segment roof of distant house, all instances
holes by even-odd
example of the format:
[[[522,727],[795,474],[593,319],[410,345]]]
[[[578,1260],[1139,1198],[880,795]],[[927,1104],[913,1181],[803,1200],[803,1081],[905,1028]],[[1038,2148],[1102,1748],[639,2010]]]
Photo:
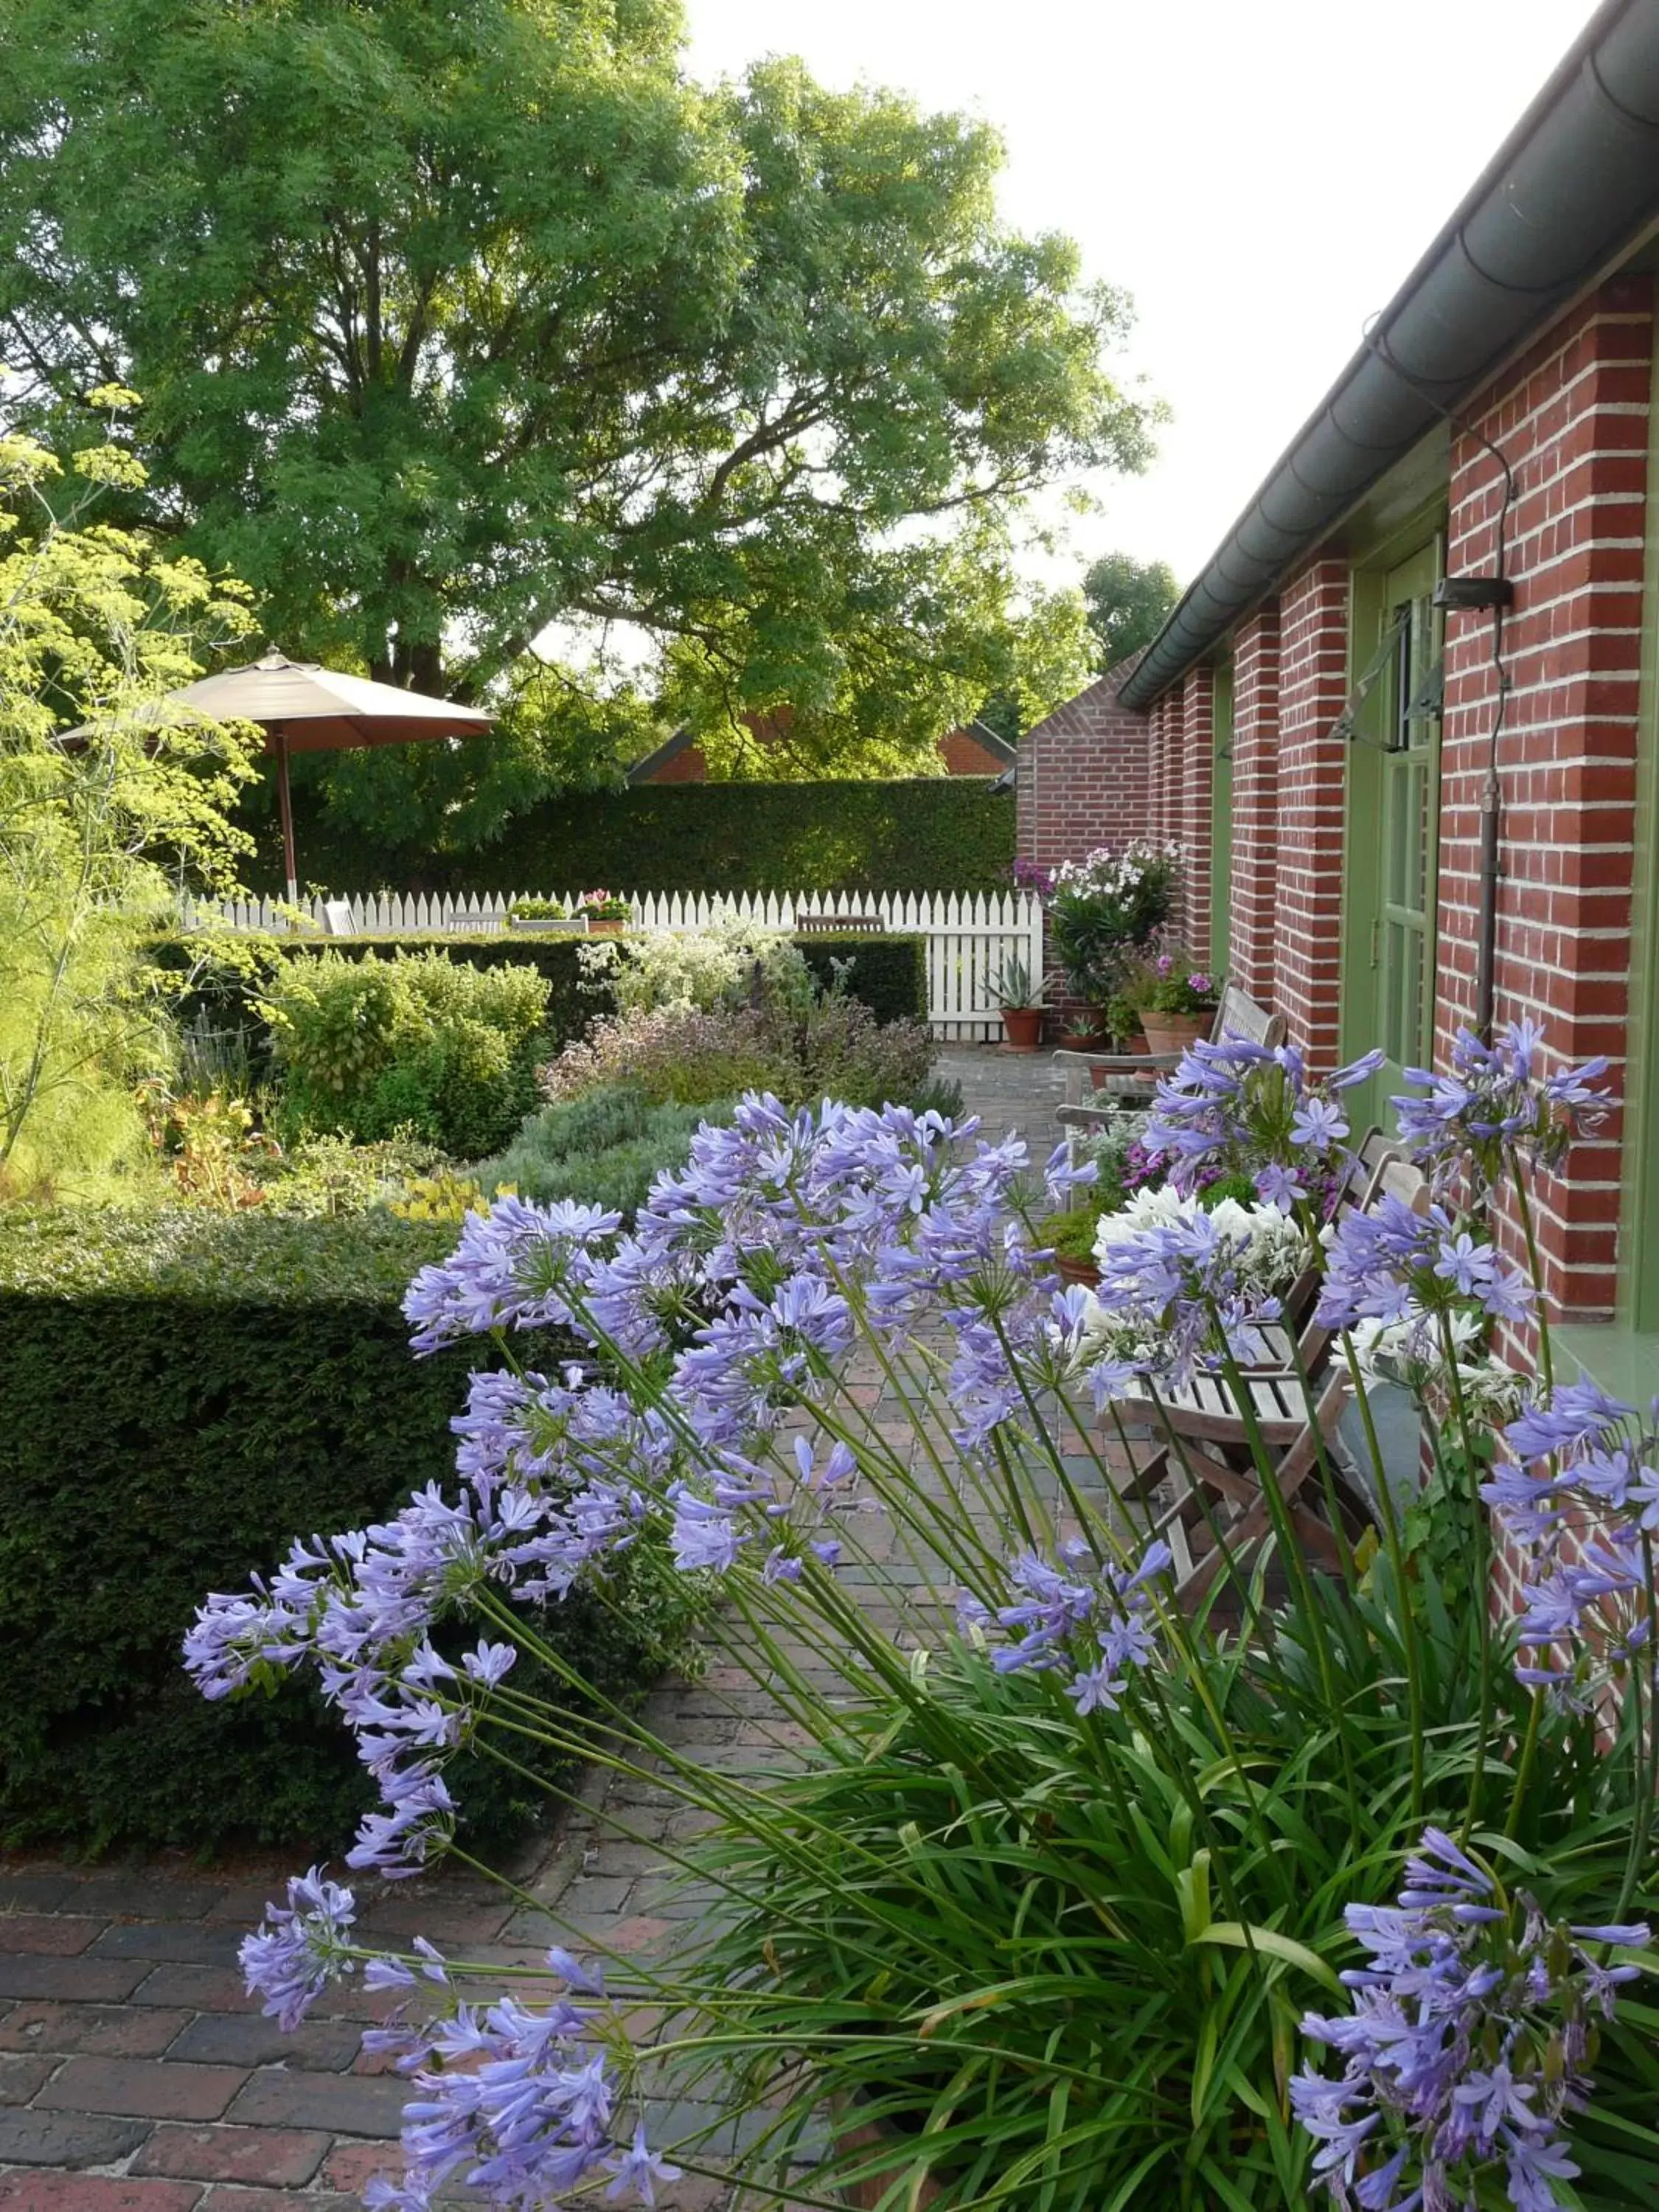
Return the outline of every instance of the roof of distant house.
[[[952,774],[993,774],[1011,765],[1017,757],[1017,749],[976,718],[970,722],[945,733],[938,742],[943,757],[953,739],[965,739],[971,749],[984,752],[997,767],[988,769],[952,768]],[[631,787],[656,781],[664,769],[697,746],[697,738],[684,726],[629,768],[625,780]]]

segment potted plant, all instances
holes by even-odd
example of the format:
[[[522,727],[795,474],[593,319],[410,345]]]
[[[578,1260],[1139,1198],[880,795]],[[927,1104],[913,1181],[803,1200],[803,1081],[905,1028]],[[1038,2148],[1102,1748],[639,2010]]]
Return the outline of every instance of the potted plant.
[[[1000,1009],[1005,1030],[1006,1048],[1011,1051],[1034,1052],[1040,1048],[1044,1016],[1042,1003],[1046,979],[1034,977],[1025,962],[1016,955],[1005,959],[997,981],[992,985],[992,994]]]
[[[890,2195],[895,2176],[886,2172],[864,2179],[850,2179],[842,2183],[837,2193],[850,2212],[877,2212]],[[883,2120],[866,2120],[849,2130],[839,2132],[836,2137],[836,2150],[842,2154],[870,2150],[904,2139],[904,2131]],[[933,2205],[942,2193],[943,2185],[929,2174],[923,2174],[913,2197],[905,2199],[920,2208]]]
[[[1048,896],[1048,921],[1050,940],[1070,994],[1092,1006],[1104,1007],[1120,991],[1135,958],[1166,922],[1175,895],[1180,848],[1137,838],[1116,852],[1103,847],[1056,869]]]
[[[1111,1038],[1100,1025],[1097,1017],[1085,1010],[1062,1017],[1066,1024],[1060,1031],[1057,1042],[1059,1048],[1068,1051],[1091,1053],[1105,1052],[1111,1048]]]
[[[1095,1258],[1095,1244],[1099,1224],[1104,1207],[1093,1199],[1066,1212],[1048,1215],[1037,1224],[1037,1234],[1043,1243],[1053,1251],[1054,1269],[1066,1282],[1092,1286],[1099,1282],[1099,1269]]]
[[[1149,969],[1141,994],[1140,1019],[1150,1052],[1158,1054],[1187,1050],[1210,1032],[1219,994],[1216,981],[1206,971],[1191,966],[1179,953],[1165,951]]]
[[[532,898],[514,900],[509,908],[507,918],[509,931],[516,933],[585,934],[589,927],[586,911],[573,913],[561,902]]]
[[[1150,1050],[1142,1025],[1143,1002],[1146,991],[1142,972],[1131,975],[1118,992],[1115,993],[1103,1009],[1103,1023],[1118,1051],[1143,1054]]]
[[[585,915],[588,934],[618,935],[624,932],[632,920],[632,907],[628,900],[602,889],[584,893],[579,905]]]

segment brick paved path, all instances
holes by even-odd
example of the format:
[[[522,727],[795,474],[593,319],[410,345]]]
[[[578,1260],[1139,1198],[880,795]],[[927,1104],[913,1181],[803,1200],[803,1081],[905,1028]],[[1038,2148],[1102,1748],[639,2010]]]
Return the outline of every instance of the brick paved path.
[[[337,1987],[295,2034],[283,2035],[244,1993],[236,1948],[304,1853],[202,1872],[182,1855],[125,1872],[14,1856],[0,1860],[0,2212],[346,2212],[376,2172],[395,2172],[403,2083],[358,2046],[362,2027],[392,2002]],[[453,1956],[533,1966],[550,1941],[592,1945],[646,1966],[672,1953],[676,1927],[704,1906],[668,1881],[658,1846],[692,1832],[696,1817],[648,1782],[594,1777],[591,1797],[512,1873],[541,1910],[516,1905],[498,1889],[459,1874],[387,1887],[362,1916],[369,1933],[392,1939],[421,1932]],[[647,1719],[678,1751],[708,1765],[762,1767],[789,1754],[786,1732],[742,1669],[714,1664],[696,1686],[665,1685],[647,1702]],[[1049,1110],[1059,1091],[1048,1061],[968,1048],[944,1056],[993,1140],[1013,1127],[1026,1130],[1040,1163],[1054,1134]],[[665,2145],[710,2130],[696,2160],[716,2166],[733,2132],[715,2108],[678,2100],[657,2110],[652,2139]],[[714,2180],[689,2178],[659,2197],[664,2212],[725,2212],[729,2193]],[[915,1571],[895,1564],[886,1587],[866,1572],[866,1601],[897,1628]]]

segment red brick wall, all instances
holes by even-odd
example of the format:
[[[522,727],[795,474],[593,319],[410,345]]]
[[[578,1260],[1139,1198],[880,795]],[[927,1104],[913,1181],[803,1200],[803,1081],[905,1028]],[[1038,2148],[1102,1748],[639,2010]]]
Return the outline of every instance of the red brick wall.
[[[1173,833],[1183,848],[1180,927],[1183,946],[1202,964],[1212,960],[1210,939],[1211,871],[1213,836],[1214,678],[1212,668],[1204,665],[1188,672],[1183,682],[1181,697],[1179,801],[1180,815]]]
[[[1159,700],[1155,711],[1151,801],[1151,834],[1162,841],[1176,836],[1180,819],[1180,740],[1182,720],[1182,695],[1174,690]]]
[[[1147,823],[1149,765],[1147,718],[1118,705],[1115,690],[1127,672],[1116,671],[1101,679],[1036,726],[1021,741],[1017,771],[1017,853],[1019,858],[1046,867],[1145,833]]]
[[[1569,316],[1469,412],[1472,422],[1502,447],[1516,476],[1516,499],[1508,519],[1508,568],[1516,592],[1503,637],[1511,688],[1499,750],[1502,842],[1496,1012],[1499,1024],[1526,1014],[1544,1021],[1553,1061],[1607,1054],[1620,1094],[1624,1085],[1653,306],[1650,278],[1620,276]],[[1443,1064],[1455,1028],[1474,1013],[1478,927],[1479,806],[1496,693],[1489,616],[1449,617],[1443,750],[1437,1060]],[[1540,1237],[1553,1306],[1578,1319],[1606,1318],[1613,1310],[1620,1138],[1616,1117],[1540,1192]],[[1451,573],[1489,573],[1493,567],[1502,477],[1495,462],[1472,437],[1458,436],[1452,451],[1449,566]]]
[[[701,747],[695,744],[684,748],[654,770],[645,781],[652,786],[706,782],[708,779],[706,758]]]
[[[1278,811],[1274,912],[1274,1000],[1287,1016],[1291,1039],[1305,1051],[1315,1071],[1328,1071],[1338,1060],[1346,742],[1332,733],[1346,699],[1349,569],[1341,556],[1328,555],[1312,562],[1283,587],[1279,599]]]
[[[1239,629],[1234,640],[1233,677],[1232,797],[1230,973],[1261,1004],[1270,1005],[1274,984],[1277,890],[1279,623],[1276,600],[1253,615]]]
[[[1000,755],[986,744],[979,735],[968,727],[954,729],[939,741],[939,750],[947,775],[953,776],[1000,775],[1009,764]]]

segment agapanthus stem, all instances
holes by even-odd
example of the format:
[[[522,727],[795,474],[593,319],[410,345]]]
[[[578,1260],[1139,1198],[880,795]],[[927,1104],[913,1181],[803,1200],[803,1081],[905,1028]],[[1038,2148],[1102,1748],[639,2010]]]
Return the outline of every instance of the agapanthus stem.
[[[1040,1446],[1054,1474],[1056,1482],[1082,1527],[1086,1518],[1070,1473],[1036,1402],[1022,1364],[1016,1357],[999,1315],[992,1316],[992,1327],[1011,1372],[1014,1376],[1036,1436],[1042,1441]]]
[[[1533,1688],[1527,1727],[1504,1832],[1506,1838],[1513,1840],[1516,1835],[1534,1761],[1540,1732],[1545,1692],[1541,1685]],[[1622,1898],[1620,1909],[1613,1917],[1620,1918],[1629,1899]]]
[[[1279,1487],[1277,1467],[1266,1443],[1247,1382],[1226,1340],[1219,1315],[1211,1301],[1212,1321],[1223,1344],[1223,1370],[1240,1413],[1277,1540],[1302,1598],[1327,1708],[1338,1736],[1347,1794],[1350,1826],[1356,1844],[1358,1841],[1363,1820],[1343,1705],[1336,1692],[1334,1668],[1323,1613],[1290,1510]]]
[[[1655,1558],[1651,1534],[1644,1528],[1641,1539],[1644,1564],[1644,1594],[1649,1625],[1649,1641],[1632,1656],[1630,1682],[1635,1703],[1634,1728],[1638,1748],[1633,1833],[1614,1920],[1623,1920],[1645,1868],[1651,1829],[1655,1790],[1659,1784],[1659,1687],[1650,1679],[1647,1685],[1647,1755],[1644,1762],[1641,1753],[1644,1724],[1643,1700],[1644,1669],[1650,1673],[1659,1661],[1659,1646],[1656,1646],[1656,1613]]]
[[[1410,1716],[1412,1785],[1411,1815],[1414,1826],[1422,1818],[1425,1789],[1424,1701],[1421,1656],[1416,1617],[1407,1579],[1407,1562],[1393,1494],[1352,1332],[1344,1328],[1341,1340],[1372,1463],[1386,1546],[1395,1584]]]
[[[1326,1437],[1319,1421],[1311,1377],[1297,1342],[1291,1340],[1292,1369],[1297,1376],[1312,1441],[1345,1586],[1352,1591],[1358,1585],[1352,1553],[1343,1522],[1335,1476]],[[1379,1480],[1384,1480],[1367,1406],[1363,1413]]]
[[[803,1842],[791,1832],[762,1817],[770,1801],[764,1793],[723,1792],[715,1787],[706,1798],[687,1790],[678,1792],[684,1803],[744,1826],[745,1832],[763,1838],[780,1858],[803,1871],[818,1871],[821,1863],[812,1840]],[[623,1839],[649,1846],[659,1856],[742,1902],[749,1894],[741,1883],[726,1881],[714,1868],[681,1855],[660,1839],[606,1814],[605,1826]],[[644,1991],[656,1999],[685,1996],[680,1984],[668,1980],[633,1954],[617,1953],[592,1929],[569,1929],[590,1948],[639,1974]],[[532,1767],[486,1741],[478,1747],[495,1763],[571,1808],[586,1802],[576,1791],[554,1788]],[[559,1923],[557,1913],[456,1846],[449,1854],[485,1875],[538,1914]],[[820,1841],[847,1844],[843,1833],[798,1812],[795,1819]],[[802,1921],[781,1905],[772,1905],[780,1925],[795,1925],[809,1936],[818,1932],[816,1923]],[[879,1972],[889,1961],[882,1950],[848,1938],[849,1948],[867,1956],[872,1971]],[[891,1875],[889,1863],[858,1846],[874,1884]],[[449,1971],[499,1975],[508,1971],[531,1977],[540,1976],[540,1969],[468,1968],[447,1961]],[[867,1894],[867,1909],[880,1917],[885,1910],[878,1894]],[[952,1956],[947,1941],[934,1944],[942,1960]],[[657,1775],[646,1778],[662,1784],[665,1778]]]
[[[1153,1382],[1148,1378],[1151,1404],[1163,1428],[1165,1448],[1180,1468],[1188,1496],[1197,1504],[1223,1566],[1223,1579],[1238,1592],[1244,1612],[1245,1633],[1252,1633],[1259,1626],[1265,1627],[1272,1644],[1271,1617],[1263,1606],[1258,1573],[1246,1575],[1228,1543],[1211,1499],[1186,1448],[1186,1441],[1171,1419],[1170,1410]]]
[[[1459,1841],[1465,1847],[1479,1814],[1484,1790],[1486,1764],[1493,1711],[1492,1591],[1491,1585],[1492,1540],[1489,1522],[1474,1477],[1482,1462],[1474,1447],[1449,1316],[1443,1309],[1438,1316],[1442,1350],[1465,1473],[1478,1492],[1472,1500],[1475,1551],[1474,1582],[1478,1609],[1478,1679],[1479,1715],[1468,1800]]]
[[[1553,1396],[1554,1386],[1553,1352],[1544,1274],[1524,1170],[1518,1153],[1511,1147],[1510,1160],[1519,1215],[1528,1261],[1528,1273],[1535,1292],[1540,1376],[1547,1396]]]

